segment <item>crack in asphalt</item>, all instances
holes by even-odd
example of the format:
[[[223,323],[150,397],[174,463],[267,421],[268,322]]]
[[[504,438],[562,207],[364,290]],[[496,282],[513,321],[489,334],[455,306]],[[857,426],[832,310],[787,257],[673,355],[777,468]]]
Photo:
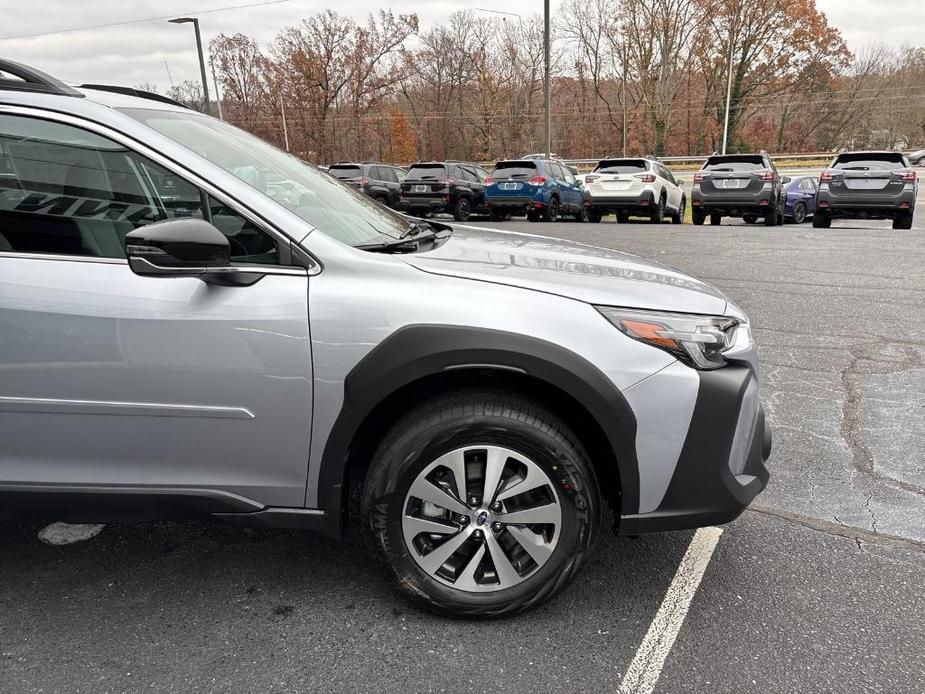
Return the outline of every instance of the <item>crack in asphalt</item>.
[[[851,357],[846,367],[841,370],[841,381],[844,392],[842,420],[840,428],[841,436],[852,455],[854,469],[860,474],[895,486],[907,492],[925,497],[925,490],[917,485],[877,472],[872,451],[863,443],[860,431],[860,408],[861,398],[859,380],[860,367],[862,362],[873,364],[893,364],[884,370],[872,370],[865,372],[880,375],[890,375],[925,367],[921,354],[911,345],[905,343],[884,341],[877,343],[881,346],[895,344],[904,352],[901,361],[883,361],[870,353],[869,348],[851,346],[848,350]],[[866,499],[865,506],[872,519],[875,529],[877,520],[870,506],[872,493]]]
[[[758,504],[754,504],[746,509],[745,513],[755,513],[768,516],[795,523],[821,533],[831,536],[854,541],[862,551],[867,551],[861,546],[864,542],[872,544],[892,545],[925,553],[925,542],[905,537],[866,530],[848,525],[841,521],[837,516],[833,514],[834,523],[815,517],[784,510],[772,508]]]

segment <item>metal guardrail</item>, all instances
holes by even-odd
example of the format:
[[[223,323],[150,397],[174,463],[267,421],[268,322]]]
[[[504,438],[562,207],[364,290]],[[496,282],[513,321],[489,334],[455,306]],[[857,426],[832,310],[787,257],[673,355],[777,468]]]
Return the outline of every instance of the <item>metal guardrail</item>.
[[[819,153],[789,154],[778,154],[770,155],[771,160],[790,160],[794,161],[823,159],[828,160],[834,158],[835,154],[830,152],[823,152]],[[670,164],[683,164],[687,163],[700,165],[704,163],[710,155],[701,155],[697,156],[688,156],[660,157],[657,161]],[[566,164],[574,166],[585,166],[598,164],[602,159],[611,158],[623,158],[620,156],[609,156],[595,159],[571,159],[563,160]]]

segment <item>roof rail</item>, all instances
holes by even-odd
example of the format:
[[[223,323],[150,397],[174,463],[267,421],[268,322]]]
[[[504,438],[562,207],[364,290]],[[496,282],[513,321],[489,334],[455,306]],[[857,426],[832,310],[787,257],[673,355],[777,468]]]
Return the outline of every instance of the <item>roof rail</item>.
[[[0,75],[0,90],[7,90],[29,92],[35,92],[83,98],[85,95],[55,78],[45,73],[25,65],[9,60],[0,58],[0,73],[14,77],[9,79]]]
[[[133,88],[114,85],[90,84],[83,84],[79,86],[83,88],[122,94],[169,104],[183,108],[188,109],[189,107],[181,102],[156,93]]]

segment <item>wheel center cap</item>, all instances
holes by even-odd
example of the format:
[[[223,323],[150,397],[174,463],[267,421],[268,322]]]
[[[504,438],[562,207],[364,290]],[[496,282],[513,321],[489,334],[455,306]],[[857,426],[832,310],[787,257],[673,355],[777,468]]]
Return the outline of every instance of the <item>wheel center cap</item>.
[[[486,523],[488,519],[488,513],[483,510],[478,513],[476,517],[476,525],[480,527]]]

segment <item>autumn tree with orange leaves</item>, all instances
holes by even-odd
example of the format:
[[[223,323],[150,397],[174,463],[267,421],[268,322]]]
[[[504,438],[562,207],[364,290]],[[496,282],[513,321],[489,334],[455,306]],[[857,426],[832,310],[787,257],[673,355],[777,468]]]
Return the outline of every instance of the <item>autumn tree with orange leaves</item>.
[[[842,147],[888,147],[925,144],[925,49],[874,46],[852,54],[813,0],[564,0],[555,19],[552,68],[554,152],[571,159],[619,154],[696,155],[721,147],[728,75],[732,76],[729,141],[731,150],[827,151]],[[262,46],[245,34],[221,35],[210,43],[210,54],[221,89],[225,118],[282,146],[284,113],[291,151],[313,162],[383,158],[406,164],[416,158],[490,161],[540,151],[543,142],[542,21],[538,16],[504,20],[461,11],[419,33],[418,17],[382,10],[360,23],[329,9],[281,28],[274,40]],[[199,109],[204,105],[194,82],[175,87],[171,94]]]

